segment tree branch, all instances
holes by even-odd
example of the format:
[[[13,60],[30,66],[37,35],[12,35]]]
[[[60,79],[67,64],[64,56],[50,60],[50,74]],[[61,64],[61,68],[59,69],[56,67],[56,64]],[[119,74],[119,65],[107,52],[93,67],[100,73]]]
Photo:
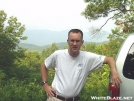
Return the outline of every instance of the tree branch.
[[[108,21],[117,15],[123,12],[118,12],[120,13],[113,14],[115,15],[107,19],[105,23],[98,29],[96,29],[96,31],[93,35],[93,37],[105,26]]]
[[[104,26],[104,24],[105,26],[107,22],[114,17],[119,14],[123,12],[118,12],[120,13],[113,14],[115,15],[106,20],[106,22],[102,25],[98,31],[100,31]]]
[[[93,36],[94,38],[96,34],[106,25],[109,20],[113,18],[117,15],[121,13],[125,13],[121,11],[120,12],[115,14],[111,17],[107,19],[105,23],[98,29],[97,28],[95,32],[94,30]],[[132,12],[130,11],[134,12],[134,10],[126,10],[128,11]],[[110,12],[117,10],[116,8],[115,10],[111,10]]]
[[[113,14],[115,15],[111,17],[107,20],[106,21],[101,27],[98,31],[100,31],[104,26],[104,24],[105,26],[107,22],[115,16],[123,12],[118,12],[120,13]],[[133,11],[134,13],[134,10],[126,10],[129,11]]]
[[[120,9],[118,9],[118,8],[116,9],[114,9],[110,11],[107,12],[109,13]]]

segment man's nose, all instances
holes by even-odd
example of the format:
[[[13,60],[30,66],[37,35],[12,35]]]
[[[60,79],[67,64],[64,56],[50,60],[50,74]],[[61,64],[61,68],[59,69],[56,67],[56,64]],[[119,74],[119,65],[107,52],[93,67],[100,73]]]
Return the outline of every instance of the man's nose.
[[[75,41],[74,40],[73,45],[76,45],[78,43]]]

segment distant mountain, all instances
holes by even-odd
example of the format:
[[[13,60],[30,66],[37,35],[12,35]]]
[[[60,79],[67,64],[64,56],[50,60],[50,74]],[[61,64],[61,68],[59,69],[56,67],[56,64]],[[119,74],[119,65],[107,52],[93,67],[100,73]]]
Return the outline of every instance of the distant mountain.
[[[19,46],[23,48],[25,48],[30,51],[37,51],[41,52],[45,49],[51,46],[53,44],[43,46],[39,46],[31,44],[24,43],[20,43]],[[59,49],[63,49],[66,45],[67,47],[67,43],[65,42],[61,42],[63,43],[56,43],[56,45],[57,45]]]
[[[31,44],[24,43],[20,43],[19,46],[23,48],[25,48],[29,51],[36,51],[41,52],[45,49],[49,47],[51,47],[52,44],[47,45],[43,46],[39,46]],[[67,43],[68,42],[63,42],[61,43],[56,43],[56,45],[57,45],[59,49],[62,49],[66,47],[64,46],[68,46]],[[99,45],[103,43],[107,43],[109,41],[105,41],[103,42],[96,42],[97,45]],[[92,42],[84,42],[84,44],[87,44]],[[93,43],[94,43],[94,42],[93,41]]]
[[[25,48],[30,51],[38,51],[41,52],[44,48],[45,50],[45,46],[43,47],[44,46],[39,46],[31,44],[24,43],[20,43],[19,46],[23,48]]]
[[[28,38],[27,40],[21,41],[21,43],[25,43],[30,44],[38,46],[42,46],[49,45],[53,43],[57,43],[66,42],[68,36],[68,32],[69,30],[58,31],[42,30],[38,30],[34,29],[36,30],[26,30],[23,34],[23,36],[27,36]],[[102,42],[107,40],[107,36],[106,35],[95,39],[96,38],[92,38],[90,34],[88,33],[90,32],[82,32],[85,34],[83,35],[84,41],[89,42]],[[33,46],[33,47],[34,48],[36,46]]]

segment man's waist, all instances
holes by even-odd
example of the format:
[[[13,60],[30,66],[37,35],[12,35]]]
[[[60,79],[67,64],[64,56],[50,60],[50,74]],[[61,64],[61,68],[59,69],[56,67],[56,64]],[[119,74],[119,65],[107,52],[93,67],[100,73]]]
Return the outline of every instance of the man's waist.
[[[69,98],[61,96],[55,94],[55,97],[63,101],[79,101],[80,97],[79,99],[79,96],[71,97],[67,97]]]
[[[65,90],[62,89],[63,87],[57,87],[56,85],[56,87],[52,85],[52,87],[56,92],[57,95],[62,96],[68,98],[77,96],[79,94],[79,90],[74,90],[73,87],[70,91],[69,88],[70,90],[69,86],[68,89],[63,89]],[[67,88],[68,87],[66,87],[66,88]],[[72,89],[73,89],[73,90],[72,91]],[[65,88],[65,87],[64,87],[64,88]]]

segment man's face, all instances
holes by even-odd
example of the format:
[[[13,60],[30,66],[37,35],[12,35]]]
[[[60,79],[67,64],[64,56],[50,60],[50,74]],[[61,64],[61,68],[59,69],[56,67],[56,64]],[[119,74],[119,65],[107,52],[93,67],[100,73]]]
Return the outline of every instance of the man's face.
[[[68,40],[67,40],[69,47],[70,52],[73,53],[78,53],[80,49],[81,45],[82,47],[83,41],[82,37],[80,33],[75,33],[71,32],[68,37]]]

